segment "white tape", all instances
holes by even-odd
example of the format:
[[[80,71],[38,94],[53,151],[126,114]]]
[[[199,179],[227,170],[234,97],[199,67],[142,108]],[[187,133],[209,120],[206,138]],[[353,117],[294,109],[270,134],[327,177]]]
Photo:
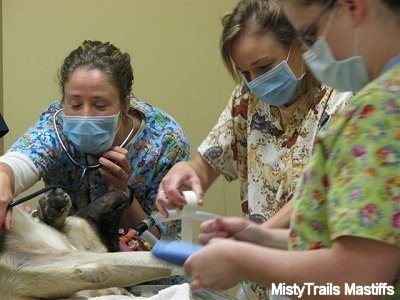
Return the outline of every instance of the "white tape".
[[[183,241],[192,243],[193,241],[193,217],[197,211],[197,207],[198,207],[196,194],[192,191],[183,191],[182,193],[187,203],[182,210],[181,231],[181,238]]]

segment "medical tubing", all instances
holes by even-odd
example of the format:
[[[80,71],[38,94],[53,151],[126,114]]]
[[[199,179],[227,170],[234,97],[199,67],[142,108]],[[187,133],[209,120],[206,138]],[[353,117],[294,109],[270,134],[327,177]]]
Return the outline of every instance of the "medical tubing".
[[[172,209],[168,211],[168,217],[164,217],[160,212],[154,212],[147,218],[143,220],[132,228],[134,230],[140,235],[147,230],[153,226],[160,224],[166,221],[178,220],[182,219],[182,213],[178,210]],[[199,221],[211,219],[216,217],[218,215],[207,212],[201,211],[196,211],[192,218]]]
[[[15,206],[23,203],[34,198],[35,197],[45,193],[50,190],[54,190],[58,188],[60,188],[64,190],[64,191],[73,192],[77,192],[83,183],[83,179],[85,176],[87,172],[87,168],[85,168],[81,175],[81,176],[78,183],[75,187],[68,187],[63,185],[57,184],[45,186],[44,188],[40,189],[39,190],[19,199],[12,201],[8,206],[8,208],[11,208]]]

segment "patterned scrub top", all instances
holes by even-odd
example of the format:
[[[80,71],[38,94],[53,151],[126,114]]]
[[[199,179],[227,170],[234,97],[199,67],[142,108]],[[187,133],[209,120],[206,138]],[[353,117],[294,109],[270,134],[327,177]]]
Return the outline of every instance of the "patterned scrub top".
[[[150,215],[156,209],[154,205],[158,187],[162,178],[176,162],[188,159],[190,150],[187,137],[180,126],[171,116],[157,108],[135,98],[131,98],[131,108],[140,114],[143,121],[135,140],[128,145],[128,158],[130,162],[131,172],[128,183],[134,195],[139,201],[145,212]],[[76,166],[69,160],[56,135],[53,123],[54,115],[62,106],[60,102],[56,100],[42,113],[36,123],[12,145],[8,152],[17,152],[27,156],[35,165],[40,177],[46,185],[58,184],[69,187],[76,186],[82,173],[83,169]],[[82,208],[107,192],[108,188],[106,183],[101,177],[98,170],[89,170],[84,180],[83,184],[75,194],[69,193],[76,209]],[[61,138],[71,156],[82,165],[93,165],[99,163],[92,156],[81,153],[66,139],[62,132],[61,118],[57,118],[58,127]],[[170,226],[159,226],[160,231],[165,234],[173,233],[177,228],[177,222],[171,222]]]
[[[342,236],[355,236],[379,241],[400,247],[400,103],[400,63],[369,84],[353,98],[345,108],[329,125],[316,143],[315,154],[305,169],[299,182],[298,194],[295,195],[294,207],[291,225],[290,248],[296,250],[306,250],[331,247],[335,239]]]
[[[217,123],[199,147],[198,151],[214,170],[221,174],[229,181],[240,179],[240,198],[243,215],[257,223],[262,223],[271,217],[290,200],[303,167],[308,161],[313,149],[314,140],[319,129],[319,123],[324,121],[344,104],[351,93],[338,94],[330,89],[322,88],[315,94],[315,99],[300,101],[286,129],[281,127],[281,115],[277,107],[271,106],[259,100],[249,91],[245,85],[237,85],[227,105],[219,118]]]

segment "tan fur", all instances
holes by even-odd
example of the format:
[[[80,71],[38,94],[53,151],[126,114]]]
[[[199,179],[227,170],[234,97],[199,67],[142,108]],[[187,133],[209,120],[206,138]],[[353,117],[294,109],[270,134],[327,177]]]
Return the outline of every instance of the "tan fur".
[[[138,284],[147,281],[171,276],[172,270],[170,266],[152,257],[151,252],[127,252],[105,253],[105,248],[89,224],[84,220],[74,217],[68,217],[63,232],[57,230],[34,219],[18,208],[14,208],[11,232],[5,236],[0,230],[0,300],[50,298],[57,299],[78,296],[80,291],[93,290],[89,292],[85,291],[82,295],[98,296],[104,294],[104,292],[94,290],[112,288],[113,292],[117,292],[114,287],[124,287]],[[77,244],[81,250],[76,249]]]

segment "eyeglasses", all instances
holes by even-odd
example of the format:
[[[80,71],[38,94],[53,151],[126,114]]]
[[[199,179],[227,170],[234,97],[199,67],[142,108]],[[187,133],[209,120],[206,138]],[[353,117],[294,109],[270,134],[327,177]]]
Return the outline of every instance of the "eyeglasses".
[[[297,37],[300,42],[308,48],[312,47],[312,46],[315,42],[315,35],[317,31],[318,27],[318,23],[321,17],[330,9],[332,5],[336,0],[331,0],[326,3],[325,4],[319,13],[315,18],[314,20],[305,31],[298,33]]]

